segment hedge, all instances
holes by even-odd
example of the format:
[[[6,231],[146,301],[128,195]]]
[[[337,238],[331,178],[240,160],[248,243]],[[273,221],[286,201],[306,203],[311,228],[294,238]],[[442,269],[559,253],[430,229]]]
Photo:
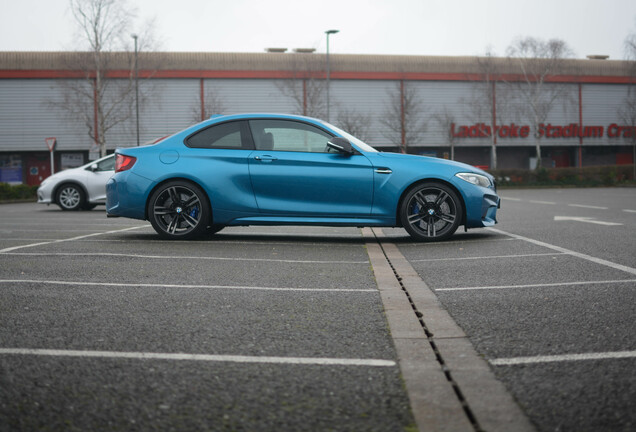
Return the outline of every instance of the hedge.
[[[0,183],[0,201],[8,201],[23,200],[36,201],[36,194],[38,186],[30,186],[22,184],[16,185],[12,185],[5,183]]]
[[[575,186],[579,187],[612,186],[631,184],[636,184],[634,180],[634,169],[633,165],[619,165],[617,166],[599,166],[578,168],[574,167],[562,168],[543,168],[536,170],[507,169],[499,170],[493,170],[489,172],[496,178],[498,186]]]

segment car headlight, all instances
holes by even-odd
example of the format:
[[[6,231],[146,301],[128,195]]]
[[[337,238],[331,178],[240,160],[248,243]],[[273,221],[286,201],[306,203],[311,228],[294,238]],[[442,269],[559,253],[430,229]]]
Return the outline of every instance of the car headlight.
[[[490,179],[483,175],[472,173],[457,173],[456,176],[469,183],[484,187],[489,187],[492,185]]]

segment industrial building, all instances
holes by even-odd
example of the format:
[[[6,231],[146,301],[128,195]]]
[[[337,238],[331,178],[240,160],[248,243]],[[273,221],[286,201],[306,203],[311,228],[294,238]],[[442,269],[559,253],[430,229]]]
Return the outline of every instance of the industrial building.
[[[633,63],[594,58],[564,61],[558,73],[547,76],[536,96],[543,107],[542,118],[528,114],[529,99],[523,87],[525,78],[514,60],[499,58],[330,54],[328,70],[325,55],[306,50],[273,50],[261,53],[139,53],[136,64],[131,53],[108,53],[104,78],[111,84],[102,96],[107,110],[126,91],[125,99],[104,134],[107,151],[151,142],[215,114],[267,112],[302,114],[324,119],[354,134],[378,149],[454,159],[486,168],[531,168],[537,165],[536,148],[540,144],[542,165],[554,167],[633,164],[633,149],[636,132],[627,102],[634,91]],[[39,184],[50,172],[51,149],[55,171],[80,165],[100,155],[94,131],[99,133],[98,108],[93,99],[95,75],[81,65],[90,53],[42,52],[0,52],[0,182]],[[68,96],[70,91],[84,90],[85,100],[81,102]],[[542,78],[531,78],[535,84]]]

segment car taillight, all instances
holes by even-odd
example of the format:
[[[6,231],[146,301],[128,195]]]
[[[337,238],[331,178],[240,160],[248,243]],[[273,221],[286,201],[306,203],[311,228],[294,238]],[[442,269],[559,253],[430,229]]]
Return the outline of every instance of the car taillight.
[[[137,159],[134,157],[121,154],[116,154],[115,169],[115,173],[125,171],[133,167]]]

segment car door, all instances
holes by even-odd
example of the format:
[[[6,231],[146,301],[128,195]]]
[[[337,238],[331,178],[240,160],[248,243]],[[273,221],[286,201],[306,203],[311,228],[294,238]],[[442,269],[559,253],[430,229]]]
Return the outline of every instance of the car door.
[[[328,152],[327,141],[333,136],[325,131],[313,125],[298,121],[273,119],[250,120],[249,123],[256,149],[250,156],[248,161],[251,180],[258,207],[261,213],[298,216],[337,217],[350,217],[370,215],[373,197],[373,170],[370,161],[362,154],[348,155]]]
[[[95,163],[86,168],[86,187],[88,194],[87,198],[89,202],[105,202],[106,194],[105,185],[114,173],[115,160],[113,155],[110,156]]]
[[[241,120],[214,124],[206,128],[199,130],[185,139],[185,145],[191,149],[178,159],[184,166],[190,176],[198,181],[208,193],[210,199],[215,212],[215,217],[223,218],[223,211],[233,212],[254,213],[258,211],[251,184],[248,166],[248,158],[254,147],[247,122]]]

